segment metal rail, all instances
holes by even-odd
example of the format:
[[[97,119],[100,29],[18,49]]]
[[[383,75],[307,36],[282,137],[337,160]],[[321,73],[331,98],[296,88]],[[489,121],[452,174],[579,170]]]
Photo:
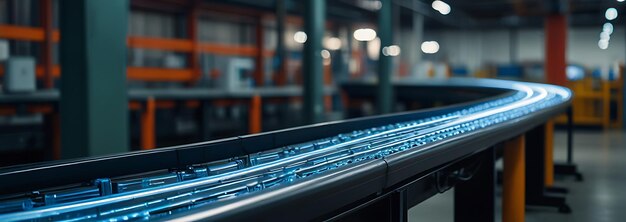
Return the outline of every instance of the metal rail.
[[[218,161],[188,165],[183,168],[174,168],[154,174],[122,178],[97,177],[92,181],[76,187],[40,192],[44,195],[22,196],[0,203],[8,211],[0,216],[0,221],[31,220],[67,220],[84,219],[107,220],[152,219],[178,219],[182,221],[209,219],[227,219],[252,208],[277,206],[276,201],[289,201],[295,205],[306,204],[300,195],[310,195],[330,190],[340,193],[358,187],[369,186],[363,193],[353,192],[352,199],[360,199],[397,185],[402,181],[425,172],[438,165],[445,164],[475,152],[490,144],[496,144],[497,140],[485,141],[496,135],[514,136],[516,132],[527,128],[541,118],[558,113],[571,100],[571,92],[563,87],[540,84],[495,80],[454,79],[435,84],[460,87],[495,88],[511,90],[513,94],[460,107],[439,110],[439,114],[425,118],[407,119],[380,117],[388,120],[384,124],[346,131],[334,136],[301,143],[272,147],[261,152],[250,152]],[[309,218],[323,217],[322,213],[329,213],[337,209],[329,206],[328,210],[309,215]],[[359,182],[357,186],[337,188],[339,184]],[[335,128],[355,123],[349,121],[341,123],[331,123]],[[472,148],[460,148],[462,144],[470,145]],[[340,178],[343,182],[329,183]],[[365,119],[374,123],[376,118]],[[304,128],[292,131],[308,131]],[[280,134],[282,131],[265,134]],[[349,203],[351,198],[342,198]],[[498,131],[512,129],[506,132]]]

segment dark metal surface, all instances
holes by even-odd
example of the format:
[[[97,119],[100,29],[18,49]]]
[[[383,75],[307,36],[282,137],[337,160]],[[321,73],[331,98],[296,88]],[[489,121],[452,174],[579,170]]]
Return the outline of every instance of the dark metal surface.
[[[392,194],[398,192],[397,188],[403,184],[409,183],[416,175],[422,175],[435,172],[439,165],[452,162],[461,158],[472,155],[505,140],[525,132],[541,124],[551,117],[563,112],[569,104],[565,103],[548,110],[541,111],[534,115],[522,119],[518,121],[456,138],[451,141],[432,144],[436,149],[425,148],[426,152],[411,151],[395,154],[384,158],[387,165],[387,174],[385,188],[383,193]],[[257,196],[262,196],[269,199],[281,199],[283,195],[298,195],[309,196],[324,195],[328,193],[338,193],[349,192],[350,187],[341,187],[334,189],[318,189],[305,191],[301,194],[293,194],[300,191],[291,190],[282,192],[276,191],[265,191],[249,197],[242,197],[244,200],[234,201],[229,209],[235,211],[238,219],[270,219],[269,215],[275,215],[279,214],[288,218],[317,218],[327,214],[325,210],[306,211],[306,214],[294,214],[288,213],[293,210],[310,208],[318,205],[312,204],[305,199],[298,201],[290,201],[290,204],[283,206],[280,211],[273,211],[270,205],[254,204],[254,212],[270,212],[264,216],[256,215],[247,217],[251,212],[244,209],[240,210],[232,208],[238,203],[251,201]],[[206,211],[214,208],[200,209],[189,212],[189,216],[182,219],[207,219],[209,220],[230,218],[226,217],[222,218],[220,214],[213,214]],[[384,199],[372,204],[383,204],[388,199]],[[360,183],[367,184],[366,180]]]
[[[545,173],[545,153],[544,149],[545,143],[545,125],[540,125],[533,128],[526,133],[525,140],[526,147],[525,150],[526,162],[525,166],[526,180],[526,205],[533,206],[538,206],[555,207],[565,213],[569,213],[569,207],[566,203],[566,199],[563,195],[550,192],[546,189],[544,177]]]
[[[455,163],[484,151],[503,141],[523,133],[540,125],[548,119],[563,112],[569,105],[569,99],[561,103],[532,113],[519,118],[422,146],[418,149],[412,149],[340,168],[330,170],[326,173],[300,179],[292,183],[266,189],[209,205],[199,206],[182,214],[160,219],[201,220],[253,220],[290,221],[296,218],[300,220],[324,220],[350,210],[350,206],[356,206],[376,200],[373,204],[382,204],[377,201],[390,201],[390,213],[419,202],[405,196],[425,198],[435,194],[432,188],[434,174]],[[129,153],[104,157],[39,164],[0,169],[0,180],[9,182],[0,184],[0,193],[14,193],[108,177],[112,177],[169,168],[173,168],[249,154],[284,146],[327,137],[355,130],[441,115],[452,111],[474,106],[485,101],[478,100],[465,103],[413,112],[408,112],[318,124],[234,138],[147,151]],[[492,99],[510,92],[502,88],[490,85],[480,81],[469,81],[464,90],[494,88],[494,94],[485,93]],[[460,82],[443,81],[414,86],[448,87],[452,85],[461,86]],[[402,214],[389,213],[391,220],[404,220]],[[419,186],[431,189],[416,190]],[[449,94],[453,98],[457,94]]]
[[[577,181],[583,181],[583,174],[579,172],[577,164],[573,162],[573,132],[574,128],[573,123],[573,112],[572,107],[569,107],[567,111],[567,152],[567,157],[566,162],[562,163],[554,163],[554,171],[555,175],[570,176],[574,176]]]
[[[472,106],[474,101],[442,108],[428,109],[415,112],[409,112],[373,117],[368,117],[350,120],[331,122],[299,127],[258,134],[194,144],[114,155],[76,160],[69,160],[30,164],[12,167],[0,168],[0,177],[5,181],[13,181],[9,183],[0,183],[0,194],[4,194],[53,186],[58,186],[67,183],[78,183],[82,181],[94,179],[99,175],[112,177],[192,164],[218,160],[235,156],[239,156],[283,146],[326,137],[349,131],[383,125],[392,122],[401,122],[444,114],[451,109],[461,109]],[[51,180],[61,172],[67,172],[63,176],[63,180]],[[137,167],[129,167],[128,165],[115,163],[123,163],[127,161]],[[88,170],[82,166],[89,166]]]
[[[495,166],[496,159],[495,148],[490,148],[475,156],[478,156],[480,162],[477,164],[475,172],[470,177],[465,179],[455,186],[454,197],[454,214],[455,222],[474,221],[495,221],[495,212],[496,200],[495,191],[496,187]]]

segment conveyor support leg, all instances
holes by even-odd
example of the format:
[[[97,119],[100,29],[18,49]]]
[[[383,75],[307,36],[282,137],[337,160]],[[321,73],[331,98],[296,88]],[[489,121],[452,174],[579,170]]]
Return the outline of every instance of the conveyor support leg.
[[[525,136],[521,135],[505,143],[504,154],[504,174],[502,199],[503,203],[502,221],[511,222],[523,222],[525,217],[524,215],[525,209],[525,179]]]
[[[554,120],[548,120],[545,124],[545,150],[544,148],[545,153],[544,160],[545,164],[544,169],[545,172],[544,177],[544,182],[546,187],[551,187],[554,183],[554,149]]]
[[[495,188],[496,184],[495,169],[495,165],[496,157],[494,148],[490,148],[480,154],[481,163],[478,169],[469,180],[461,182],[455,186],[454,195],[454,216],[455,222],[465,222],[478,221],[491,222],[495,221]]]

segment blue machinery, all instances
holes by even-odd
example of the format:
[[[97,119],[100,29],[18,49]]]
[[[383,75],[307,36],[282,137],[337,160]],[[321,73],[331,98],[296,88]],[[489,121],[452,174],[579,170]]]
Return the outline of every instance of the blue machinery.
[[[0,221],[99,220],[115,221],[134,220],[273,220],[351,220],[362,218],[398,221],[406,221],[406,209],[437,193],[456,185],[459,189],[456,205],[470,204],[468,198],[493,200],[494,175],[493,164],[503,141],[527,133],[527,144],[539,144],[537,131],[546,120],[565,111],[569,106],[572,95],[566,88],[551,85],[494,80],[453,79],[445,81],[416,85],[398,85],[398,87],[427,88],[431,94],[459,97],[478,92],[486,95],[481,99],[433,109],[320,124],[240,137],[147,151],[133,152],[119,155],[22,166],[0,169]],[[533,175],[543,170],[536,160],[527,164],[526,176],[527,202],[560,207],[566,207],[563,199],[551,199],[543,195],[543,175]],[[465,211],[455,208],[458,221],[484,221],[493,217],[493,209]],[[541,149],[526,148],[527,159],[531,159],[530,153],[542,153]],[[463,186],[477,186],[465,193]],[[478,187],[472,180],[484,183]],[[461,214],[471,218],[461,219]]]

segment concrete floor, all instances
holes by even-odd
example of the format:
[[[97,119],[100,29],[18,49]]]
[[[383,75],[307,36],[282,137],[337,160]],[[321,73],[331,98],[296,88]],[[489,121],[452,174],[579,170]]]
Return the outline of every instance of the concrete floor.
[[[570,214],[562,214],[551,208],[526,208],[526,222],[553,222],[562,221],[573,222],[582,221],[603,222],[626,221],[626,131],[611,130],[607,131],[597,130],[576,130],[574,136],[574,160],[585,177],[584,182],[577,182],[570,178],[558,178],[554,181],[556,186],[569,188],[570,192],[567,196],[567,202],[574,211]],[[440,222],[453,221],[453,189],[443,194],[438,195],[409,210],[409,221],[435,221]],[[566,157],[566,136],[564,132],[556,131],[555,136],[555,161],[564,161]],[[500,209],[496,210],[496,220],[501,221]]]

